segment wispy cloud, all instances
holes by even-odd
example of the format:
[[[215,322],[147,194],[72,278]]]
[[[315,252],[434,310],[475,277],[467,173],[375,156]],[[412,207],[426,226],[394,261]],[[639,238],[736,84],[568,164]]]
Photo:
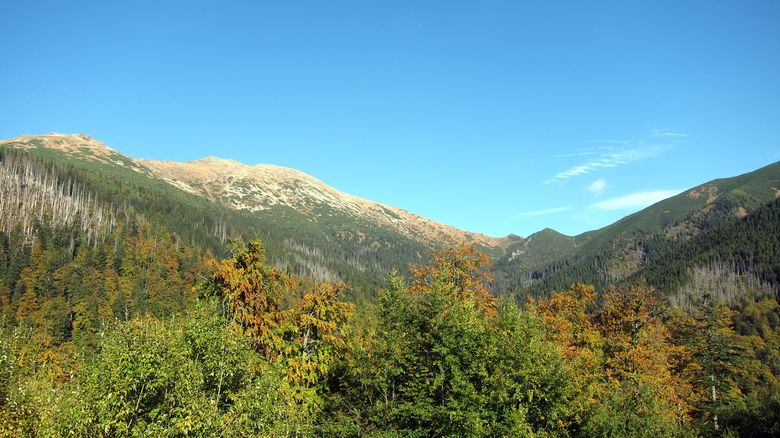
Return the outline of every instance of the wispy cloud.
[[[603,210],[629,210],[643,208],[670,197],[679,194],[681,190],[660,190],[656,191],[652,191],[638,192],[598,202],[591,205],[592,208]]]
[[[568,211],[573,208],[568,206],[564,206],[562,207],[558,207],[546,209],[536,210],[523,212],[516,215],[516,217],[533,217],[538,216],[549,215],[558,213]]]
[[[613,168],[657,156],[675,144],[681,143],[688,135],[683,133],[666,130],[653,130],[642,138],[631,140],[595,140],[588,142],[594,146],[556,156],[560,158],[580,158],[584,161],[557,173],[552,177],[546,180],[545,184],[560,182],[570,178],[587,174],[602,169]]]
[[[665,138],[680,139],[690,137],[690,135],[688,134],[667,130],[656,129],[656,130],[651,131],[650,138]]]
[[[544,183],[552,183],[562,181],[572,177],[583,175],[599,169],[616,167],[655,156],[659,154],[664,148],[657,146],[651,146],[647,147],[601,148],[595,156],[584,163],[578,164],[556,174],[551,178]]]
[[[629,145],[633,142],[630,140],[616,140],[612,139],[614,140],[592,140],[587,142],[590,144],[595,144],[602,145],[606,144],[617,145]]]
[[[605,179],[601,178],[594,181],[589,185],[586,188],[587,191],[594,195],[598,195],[606,188],[607,184]]]
[[[579,157],[597,155],[595,154],[599,153],[593,150],[581,150],[583,151],[578,151],[561,154],[556,154],[555,157],[558,158],[562,158]]]

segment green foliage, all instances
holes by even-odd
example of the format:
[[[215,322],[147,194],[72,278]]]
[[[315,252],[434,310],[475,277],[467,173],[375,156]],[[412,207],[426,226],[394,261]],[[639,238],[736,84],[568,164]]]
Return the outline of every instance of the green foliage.
[[[235,402],[231,409],[223,417],[223,425],[220,432],[225,436],[230,437],[263,436],[310,436],[313,430],[315,418],[309,410],[297,403],[291,403],[285,392],[284,369],[277,364],[264,363],[254,379],[238,391],[234,397]]]
[[[777,436],[780,431],[780,354],[780,304],[773,298],[743,299],[729,311],[712,304],[715,315],[729,315],[731,320],[725,323],[719,318],[714,318],[716,323],[709,325],[717,329],[715,336],[707,336],[708,341],[700,344],[702,348],[725,339],[725,348],[709,348],[710,362],[720,362],[719,366],[710,369],[717,378],[717,388],[720,403],[709,402],[702,405],[703,409],[709,408],[718,413],[723,430],[738,432],[741,436],[762,437]],[[698,320],[709,313],[707,307],[701,306]],[[703,379],[706,384],[706,374],[702,374]]]
[[[548,328],[538,316],[531,312],[520,310],[512,304],[507,304],[499,310],[494,334],[497,354],[490,374],[491,400],[489,409],[497,414],[495,430],[491,433],[500,436],[529,436],[533,432],[546,432],[553,435],[566,436],[566,430],[571,424],[573,411],[571,401],[577,388],[572,385],[571,367],[565,361],[560,347],[551,340]]]
[[[200,388],[204,385],[203,377],[190,357],[190,351],[179,331],[153,319],[138,319],[122,325],[110,331],[108,336],[102,343],[99,358],[84,369],[79,388],[83,405],[74,428],[90,435],[132,435],[143,436],[164,434],[174,436],[205,432],[209,420],[207,400]]]
[[[323,423],[323,430],[340,435],[460,436],[531,435],[538,434],[565,435],[568,416],[569,378],[560,351],[547,336],[542,321],[512,306],[502,306],[497,313],[486,312],[479,295],[458,293],[462,277],[437,276],[422,289],[418,282],[414,290],[408,288],[400,277],[394,274],[371,319],[362,328],[346,354],[339,378],[341,384],[329,398],[325,417],[333,420]]]
[[[75,357],[74,351],[66,348],[58,348],[47,344],[47,340],[28,327],[0,330],[0,436],[50,436],[46,431],[48,427],[56,422],[65,393],[57,391],[57,379],[70,369]]]
[[[310,420],[306,412],[286,403],[280,391],[284,384],[278,370],[255,353],[247,339],[235,334],[210,304],[199,304],[183,318],[162,322],[152,318],[136,319],[109,329],[100,344],[99,354],[84,364],[77,380],[61,389],[63,395],[52,421],[39,425],[42,432],[55,435],[102,436],[209,436],[215,433],[227,436],[268,435],[286,435],[305,432],[309,428]]]
[[[582,435],[592,437],[661,438],[675,438],[688,436],[692,437],[696,435],[693,429],[680,418],[669,414],[672,409],[651,387],[636,382],[624,382],[618,385],[610,385],[606,390],[606,395],[602,401],[593,407],[582,427]]]

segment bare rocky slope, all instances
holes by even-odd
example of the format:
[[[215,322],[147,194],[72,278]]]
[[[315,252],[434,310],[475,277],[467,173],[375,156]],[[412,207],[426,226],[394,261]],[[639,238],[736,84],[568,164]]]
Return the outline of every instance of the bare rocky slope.
[[[142,160],[138,161],[159,177],[184,190],[236,209],[260,212],[271,210],[274,206],[286,206],[302,213],[314,221],[318,221],[325,215],[346,215],[366,220],[424,244],[474,243],[489,247],[499,247],[507,240],[465,231],[418,216],[402,209],[363,199],[337,190],[309,175],[294,169],[267,164],[247,165],[237,161],[211,157],[185,162]]]

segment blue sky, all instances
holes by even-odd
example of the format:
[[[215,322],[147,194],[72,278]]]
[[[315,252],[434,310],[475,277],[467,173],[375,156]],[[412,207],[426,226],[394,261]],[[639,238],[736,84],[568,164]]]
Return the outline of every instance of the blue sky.
[[[405,209],[462,228],[494,235],[528,234],[549,226],[569,235],[604,226],[665,196],[717,177],[732,176],[780,160],[780,1],[698,1],[597,2],[445,1],[103,2],[44,2],[11,0],[0,3],[0,138],[45,132],[86,133],[131,156],[182,161],[213,155],[253,163],[272,163],[301,169],[344,191]]]

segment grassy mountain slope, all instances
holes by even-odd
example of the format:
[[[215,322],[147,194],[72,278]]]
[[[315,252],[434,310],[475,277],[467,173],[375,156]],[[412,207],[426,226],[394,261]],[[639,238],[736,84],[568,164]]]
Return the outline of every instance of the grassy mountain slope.
[[[341,192],[313,177],[297,170],[273,165],[262,164],[251,166],[232,160],[208,157],[203,159],[183,163],[166,161],[138,160],[139,163],[151,170],[157,176],[182,189],[233,209],[256,212],[260,216],[271,216],[277,207],[288,207],[299,212],[313,222],[333,225],[340,221],[349,224],[356,222],[383,228],[426,245],[436,246],[464,242],[473,242],[486,247],[500,246],[504,240],[462,230],[426,219],[401,209],[367,200]]]
[[[576,236],[580,253],[601,246],[606,242],[623,235],[635,232],[650,234],[663,230],[668,232],[670,237],[688,236],[722,221],[739,215],[744,216],[747,212],[775,199],[780,193],[776,187],[780,187],[780,163],[775,163],[752,172],[731,178],[717,179],[688,190],[680,194],[657,203],[641,211],[628,216],[609,226]]]

